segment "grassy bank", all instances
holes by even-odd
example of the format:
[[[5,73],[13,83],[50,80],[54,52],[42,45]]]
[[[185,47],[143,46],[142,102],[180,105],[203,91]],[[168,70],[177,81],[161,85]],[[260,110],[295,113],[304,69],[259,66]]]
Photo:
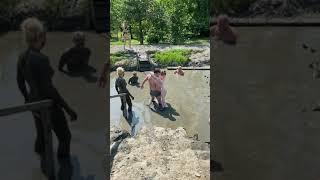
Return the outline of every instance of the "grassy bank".
[[[171,49],[173,50],[161,51],[157,52],[153,55],[151,56],[155,61],[155,62],[161,66],[179,66],[179,65],[183,66],[190,62],[190,56],[192,52],[192,50],[180,49]]]

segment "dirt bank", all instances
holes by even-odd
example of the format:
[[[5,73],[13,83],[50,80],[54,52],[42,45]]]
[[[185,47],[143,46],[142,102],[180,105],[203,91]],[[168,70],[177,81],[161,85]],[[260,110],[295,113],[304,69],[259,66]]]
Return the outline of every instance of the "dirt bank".
[[[163,51],[171,49],[186,49],[193,50],[189,60],[191,60],[188,64],[188,66],[202,67],[203,66],[210,66],[210,45],[208,41],[208,44],[202,45],[132,45],[132,47],[129,52],[135,52],[128,58],[129,62],[124,61],[119,63],[120,64],[115,66],[111,69],[116,69],[116,67],[121,66],[125,67],[126,70],[133,70],[137,69],[136,54],[146,54],[147,52],[156,51]],[[115,53],[121,51],[123,51],[123,46],[121,45],[112,45],[110,51],[111,53]]]
[[[195,180],[193,179],[206,180],[210,180],[210,166],[209,162],[210,156],[209,145],[187,137],[186,131],[182,128],[178,128],[174,130],[157,127],[153,127],[149,128],[143,127],[136,137],[132,138],[126,138],[120,141],[118,137],[122,134],[128,134],[115,128],[111,128],[111,142],[118,142],[119,148],[112,148],[111,153],[116,151],[113,149],[117,149],[117,153],[113,153],[114,157],[111,172],[111,179],[117,180],[119,179],[123,180],[158,179]]]

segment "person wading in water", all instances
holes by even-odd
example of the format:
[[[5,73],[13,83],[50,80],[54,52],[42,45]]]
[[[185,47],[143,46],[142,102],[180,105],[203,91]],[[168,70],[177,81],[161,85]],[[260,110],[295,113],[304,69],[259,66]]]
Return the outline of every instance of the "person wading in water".
[[[229,24],[229,18],[225,15],[219,15],[217,19],[217,25],[214,26],[210,28],[212,38],[213,36],[215,40],[220,40],[228,44],[236,44],[237,40],[237,36],[235,31]]]
[[[47,99],[53,100],[53,106],[50,113],[51,124],[59,142],[58,149],[58,159],[66,159],[70,162],[70,150],[71,134],[64,112],[65,110],[73,121],[77,120],[77,114],[70,107],[61,96],[51,81],[54,74],[54,71],[50,65],[49,57],[40,52],[45,45],[46,41],[46,34],[42,23],[37,18],[28,18],[22,23],[21,27],[24,34],[26,43],[27,43],[28,47],[19,57],[17,65],[17,81],[19,89],[24,97],[25,101],[29,103]],[[39,111],[33,111],[32,113],[35,121],[36,135],[36,139],[34,149],[36,153],[43,157],[45,149],[45,141],[44,136],[43,121]],[[26,84],[28,84],[28,90]]]

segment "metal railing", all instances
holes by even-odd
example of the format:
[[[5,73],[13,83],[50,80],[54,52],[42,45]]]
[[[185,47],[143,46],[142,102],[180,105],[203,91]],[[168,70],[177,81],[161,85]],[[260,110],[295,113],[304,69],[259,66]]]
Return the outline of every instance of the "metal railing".
[[[55,171],[53,155],[53,149],[52,134],[51,129],[52,129],[50,117],[50,109],[54,103],[50,100],[42,100],[44,101],[40,101],[32,103],[28,103],[24,105],[16,106],[0,109],[0,117],[4,116],[8,116],[11,115],[28,111],[40,111],[42,123],[44,131],[45,149],[44,159],[45,165],[45,172],[48,177],[49,180],[55,180]]]
[[[128,94],[126,93],[121,93],[117,95],[114,95],[110,96],[110,99],[120,97],[120,98],[122,101],[124,107],[123,112],[125,118],[127,118],[127,114],[126,101],[126,97],[124,97]]]

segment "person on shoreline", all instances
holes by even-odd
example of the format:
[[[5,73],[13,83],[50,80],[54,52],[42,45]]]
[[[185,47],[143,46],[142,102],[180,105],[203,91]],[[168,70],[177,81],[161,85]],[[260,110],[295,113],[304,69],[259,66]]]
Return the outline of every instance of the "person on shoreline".
[[[210,28],[212,38],[213,36],[215,40],[221,40],[225,43],[230,44],[236,44],[237,40],[237,37],[236,32],[230,25],[228,16],[224,15],[221,15],[217,17],[217,24],[214,26]]]
[[[179,76],[184,76],[184,71],[183,71],[181,66],[177,66],[179,67],[174,71],[174,74],[181,75]]]
[[[58,67],[60,71],[63,71],[64,66],[67,65],[67,67],[68,71],[72,73],[79,72],[83,72],[88,66],[89,61],[91,53],[90,49],[85,47],[85,36],[83,32],[78,32],[73,33],[73,39],[74,47],[71,48],[64,52],[61,57],[59,63],[59,67]]]
[[[128,42],[129,44],[129,48],[131,48],[131,40],[129,32],[127,25],[127,24],[128,23],[124,22],[122,27],[123,31],[122,32],[122,36],[124,44],[124,50],[126,49],[125,46],[127,41],[130,41]]]
[[[28,46],[27,50],[20,54],[17,65],[17,80],[18,86],[24,98],[26,103],[34,102],[49,99],[53,101],[53,105],[50,112],[50,117],[53,128],[59,142],[57,154],[59,159],[70,160],[70,150],[71,134],[66,117],[63,111],[67,112],[70,117],[71,121],[77,120],[77,113],[66,103],[64,99],[59,93],[53,84],[52,79],[54,72],[50,64],[49,58],[41,52],[46,43],[46,33],[43,25],[37,18],[28,18],[21,23],[21,28]],[[34,151],[43,159],[45,150],[45,141],[43,125],[43,120],[40,111],[34,110],[32,112],[34,119],[36,131],[36,138],[34,147]],[[28,90],[26,84],[28,84]]]
[[[137,73],[135,72],[134,72],[132,77],[128,80],[128,83],[133,86],[138,86],[139,85]]]
[[[132,106],[131,97],[133,101],[134,99],[134,98],[128,90],[126,86],[127,84],[124,78],[125,72],[124,74],[124,69],[121,67],[119,67],[116,69],[118,77],[116,80],[115,85],[116,91],[119,93],[117,94],[126,93],[126,95],[125,97],[121,97],[121,110],[124,110],[124,104],[125,106],[124,98],[126,98],[126,102],[128,105],[128,111],[131,112],[132,110]]]
[[[164,110],[163,109],[161,98],[161,94],[162,82],[160,79],[160,73],[161,73],[160,69],[156,68],[155,68],[153,72],[153,73],[148,74],[142,83],[141,88],[142,89],[144,88],[144,84],[145,84],[147,80],[149,83],[150,92],[151,100],[150,104],[153,103],[155,103],[154,99],[156,98],[158,102],[158,107],[159,105],[160,110]]]

